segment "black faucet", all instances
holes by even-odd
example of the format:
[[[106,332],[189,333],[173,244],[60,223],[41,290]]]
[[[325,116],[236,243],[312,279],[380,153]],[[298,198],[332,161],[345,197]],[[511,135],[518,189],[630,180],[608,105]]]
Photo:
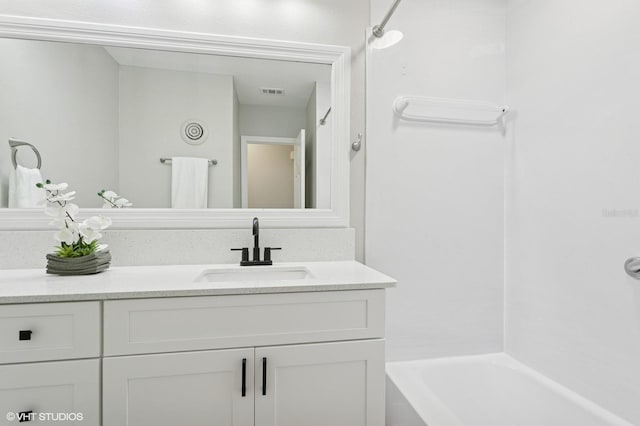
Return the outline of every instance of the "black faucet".
[[[271,254],[271,250],[282,250],[278,247],[265,247],[264,252],[264,260],[260,260],[259,233],[259,221],[257,217],[254,217],[252,224],[252,234],[254,238],[253,256],[253,260],[249,260],[249,248],[245,247],[236,249],[230,249],[233,251],[242,251],[242,259],[240,263],[241,266],[272,265]]]
[[[253,257],[253,261],[255,262],[259,262],[260,260],[259,234],[259,221],[257,217],[253,217],[252,228],[252,234],[254,238]]]

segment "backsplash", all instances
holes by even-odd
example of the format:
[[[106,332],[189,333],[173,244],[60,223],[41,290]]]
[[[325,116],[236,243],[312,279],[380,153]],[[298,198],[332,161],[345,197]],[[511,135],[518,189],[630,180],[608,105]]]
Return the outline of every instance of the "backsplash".
[[[113,258],[112,266],[186,264],[236,263],[240,261],[240,252],[230,252],[230,248],[253,247],[253,239],[251,229],[241,229],[160,230],[107,230],[103,242],[109,244]],[[355,260],[355,230],[351,228],[320,228],[316,229],[260,229],[260,246],[282,247],[281,251],[275,252],[273,256],[275,262],[298,261]],[[45,268],[45,254],[53,251],[53,247],[56,243],[52,237],[52,231],[0,231],[0,240],[6,242],[0,246],[0,269],[37,268]]]

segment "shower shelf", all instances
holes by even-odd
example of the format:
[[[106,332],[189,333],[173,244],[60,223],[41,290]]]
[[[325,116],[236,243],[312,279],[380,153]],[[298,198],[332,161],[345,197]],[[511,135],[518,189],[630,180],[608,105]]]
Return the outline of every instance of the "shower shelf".
[[[400,119],[408,121],[485,126],[495,126],[501,123],[502,119],[509,111],[509,105],[498,106],[483,102],[456,99],[410,96],[398,96],[393,103],[393,111]]]

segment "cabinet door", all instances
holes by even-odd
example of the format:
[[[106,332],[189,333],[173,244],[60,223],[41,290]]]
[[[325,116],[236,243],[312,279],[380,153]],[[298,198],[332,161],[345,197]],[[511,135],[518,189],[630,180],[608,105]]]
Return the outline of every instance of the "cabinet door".
[[[103,362],[103,426],[177,426],[252,426],[254,416],[253,367],[254,349],[208,351],[105,358]],[[245,388],[243,397],[243,359],[245,372],[244,377]]]
[[[384,426],[384,340],[362,341],[256,348],[256,383],[255,426]]]
[[[87,360],[7,365],[0,366],[0,425],[9,425],[27,421],[37,424],[57,425],[80,424],[84,426],[98,426],[100,422],[99,410],[100,404],[100,365],[98,359]]]

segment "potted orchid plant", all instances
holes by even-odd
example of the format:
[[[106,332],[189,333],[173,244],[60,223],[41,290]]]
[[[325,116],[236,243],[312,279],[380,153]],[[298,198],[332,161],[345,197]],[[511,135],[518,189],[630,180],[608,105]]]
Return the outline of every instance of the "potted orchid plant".
[[[111,226],[111,219],[103,216],[93,216],[81,221],[78,218],[79,206],[73,203],[76,191],[64,192],[69,187],[67,183],[54,184],[48,179],[46,182],[36,185],[46,191],[46,202],[45,213],[52,218],[51,224],[58,228],[54,235],[55,240],[59,243],[55,248],[55,254],[47,255],[48,263],[46,272],[67,275],[87,274],[100,272],[108,268],[111,258],[106,245],[98,244],[99,240],[103,237],[102,231]]]

